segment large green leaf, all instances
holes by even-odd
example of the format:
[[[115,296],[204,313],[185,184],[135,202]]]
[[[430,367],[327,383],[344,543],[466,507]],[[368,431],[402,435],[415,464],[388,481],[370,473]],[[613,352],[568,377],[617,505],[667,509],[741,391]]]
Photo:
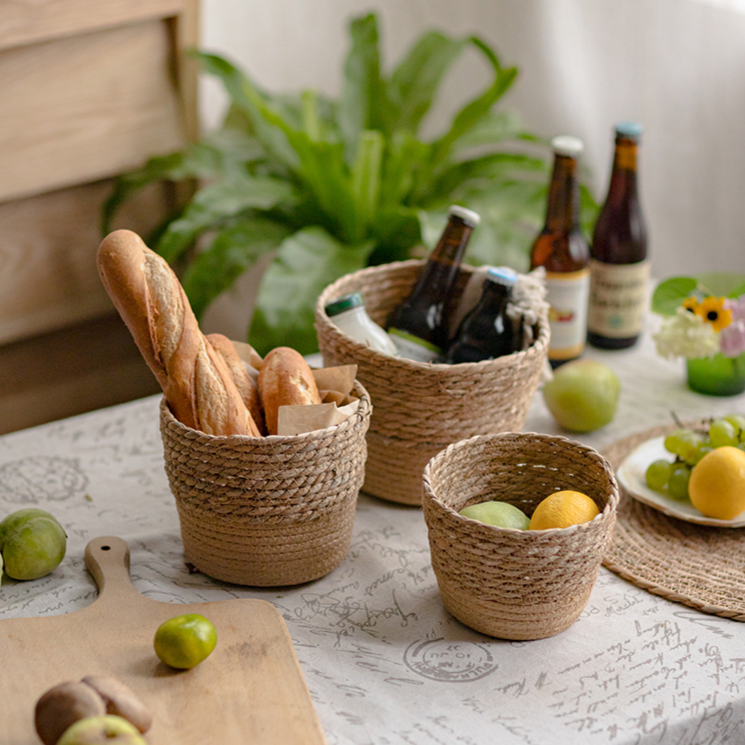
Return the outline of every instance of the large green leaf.
[[[666,280],[657,285],[653,293],[651,304],[652,311],[663,316],[668,316],[675,315],[677,309],[688,296],[695,291],[697,287],[697,283],[695,279],[688,277],[674,277]]]
[[[377,20],[374,13],[352,20],[350,27],[351,47],[347,55],[344,66],[344,77],[338,107],[338,118],[339,126],[349,162],[356,156],[357,140],[362,131],[382,128],[382,117],[387,105],[380,69]]]
[[[356,233],[353,237],[354,241],[358,242],[362,240],[374,218],[377,211],[381,180],[381,165],[384,143],[382,134],[377,131],[367,131],[362,133],[358,141],[358,147],[357,154],[352,171],[352,189],[355,208],[356,222]]]
[[[698,275],[695,277],[699,287],[705,294],[709,295],[731,297],[738,297],[745,292],[745,275],[737,273],[721,272],[711,272]]]
[[[210,244],[198,254],[185,273],[183,279],[183,286],[195,314],[199,319],[207,307],[217,296],[232,286],[237,278],[256,263],[260,258],[274,250],[293,232],[282,224],[260,217],[245,217],[237,220],[232,224],[217,232]]]
[[[466,40],[454,40],[435,30],[424,34],[413,46],[407,55],[393,71],[387,85],[387,100],[388,104],[386,132],[391,132],[395,128],[417,134],[422,120],[429,111],[443,77],[465,46]]]
[[[421,142],[409,132],[404,130],[400,130],[395,132],[387,142],[383,164],[382,182],[380,192],[380,211],[385,212],[396,209],[402,204],[406,202],[413,186],[415,174],[419,168],[421,163],[428,161],[429,145]]]
[[[314,311],[316,299],[327,285],[344,275],[364,267],[373,246],[370,242],[356,246],[343,245],[320,227],[308,227],[287,238],[281,245],[274,260],[265,273],[256,302],[256,307],[249,334],[249,342],[263,355],[275,346],[290,346],[305,355],[317,351],[317,340],[314,330]]]
[[[292,189],[289,184],[278,179],[267,177],[253,177],[244,173],[236,173],[229,179],[209,185],[199,190],[180,217],[172,222],[157,244],[156,251],[169,262],[175,262],[202,232],[217,225],[223,220],[234,216],[250,208],[267,210],[279,203],[290,200],[292,196]]]

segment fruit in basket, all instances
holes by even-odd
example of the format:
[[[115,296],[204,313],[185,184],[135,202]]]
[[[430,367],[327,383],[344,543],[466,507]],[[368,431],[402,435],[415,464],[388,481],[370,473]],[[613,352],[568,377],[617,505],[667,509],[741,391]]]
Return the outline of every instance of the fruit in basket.
[[[115,715],[104,715],[81,719],[68,728],[57,743],[57,745],[147,745],[146,741],[142,736],[137,728],[125,719]]]
[[[174,617],[162,623],[156,632],[154,640],[154,648],[158,658],[168,666],[178,669],[191,669],[205,660],[213,651],[217,642],[217,633],[213,624],[206,618],[198,614],[187,614]]]
[[[533,513],[529,526],[529,530],[540,530],[556,528],[565,528],[590,521],[599,514],[599,509],[593,500],[584,493],[571,490],[563,490],[550,495],[540,502]]]
[[[599,429],[612,421],[616,413],[621,387],[618,377],[608,366],[591,359],[582,359],[566,363],[553,372],[553,378],[543,386],[543,394],[546,404],[557,423],[564,429],[574,432],[589,432]]]
[[[459,514],[486,524],[506,528],[512,528],[522,530],[527,530],[531,521],[522,510],[508,503],[500,501],[488,501],[482,503],[470,505],[460,510]]]
[[[745,452],[737,447],[725,446],[715,449],[706,455],[692,470],[689,485],[689,495],[694,506],[705,516],[723,520],[731,520],[745,511]]]
[[[12,578],[18,580],[28,580],[40,578],[50,573],[60,564],[66,553],[66,533],[57,520],[48,512],[35,508],[25,508],[12,513],[0,522],[0,550],[3,560],[5,573]]]

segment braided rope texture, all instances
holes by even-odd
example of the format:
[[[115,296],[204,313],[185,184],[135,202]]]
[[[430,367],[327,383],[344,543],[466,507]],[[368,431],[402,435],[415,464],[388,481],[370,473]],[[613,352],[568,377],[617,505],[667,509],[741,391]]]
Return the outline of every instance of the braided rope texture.
[[[614,473],[607,461],[594,450],[566,438],[532,433],[506,433],[474,437],[451,445],[431,460],[424,471],[422,504],[429,537],[432,563],[445,608],[462,623],[484,634],[505,639],[528,640],[550,637],[570,627],[583,611],[596,580],[604,553],[611,541],[619,495]],[[457,514],[466,506],[491,500],[511,503],[530,516],[545,496],[562,489],[581,491],[593,499],[601,512],[593,521],[563,529],[524,531],[487,525]]]
[[[254,438],[246,436],[211,436],[183,425],[174,418],[164,398],[160,405],[160,424],[166,472],[177,506],[186,557],[196,568],[215,579],[250,586],[290,586],[320,578],[336,568],[344,559],[350,546],[358,492],[362,484],[367,453],[365,437],[372,409],[367,391],[357,382],[353,393],[361,399],[358,411],[341,424],[301,435]]]
[[[622,487],[616,531],[603,563],[610,570],[651,593],[709,614],[745,622],[745,528],[720,528],[694,524],[668,516],[634,499]],[[620,440],[603,450],[603,454],[616,469],[638,445],[649,439],[666,434],[679,427],[676,423],[652,428]],[[709,423],[707,419],[683,423],[692,429]]]
[[[547,355],[549,328],[545,314],[539,319],[535,344],[524,351],[492,360],[458,365],[426,364],[385,355],[358,342],[345,334],[331,322],[323,309],[328,302],[347,293],[358,291],[364,295],[368,314],[382,326],[390,312],[409,293],[424,264],[420,259],[367,268],[343,277],[327,287],[318,299],[315,314],[319,348],[327,366],[356,364],[358,378],[368,390],[375,407],[368,433],[368,458],[363,491],[399,503],[421,505],[421,476],[428,461],[451,443],[476,435],[521,430],[539,382],[541,370]],[[463,267],[461,289],[473,268]]]

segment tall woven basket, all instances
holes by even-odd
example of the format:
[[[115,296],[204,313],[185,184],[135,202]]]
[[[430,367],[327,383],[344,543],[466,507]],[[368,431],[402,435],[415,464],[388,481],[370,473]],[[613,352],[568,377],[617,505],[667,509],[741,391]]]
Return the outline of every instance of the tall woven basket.
[[[428,530],[432,564],[445,607],[461,622],[482,633],[505,639],[526,640],[550,637],[565,630],[575,622],[587,604],[614,527],[619,494],[612,467],[598,452],[566,438],[532,433],[505,433],[498,435],[478,436],[452,445],[432,459],[423,473],[423,511]],[[601,513],[592,521],[562,529],[526,531],[488,525],[458,514],[466,506],[492,500],[508,502],[531,516],[537,505],[550,494],[563,489],[583,492],[594,500]]]
[[[185,426],[174,418],[164,399],[161,403],[160,418],[166,472],[177,506],[186,558],[199,570],[216,579],[241,585],[262,586],[294,585],[320,578],[336,568],[345,558],[350,545],[358,492],[363,482],[366,453],[365,435],[369,425],[371,409],[368,393],[358,382],[352,393],[360,398],[358,411],[339,425],[300,435],[257,438],[242,436],[215,437]]]
[[[542,316],[538,325],[535,343],[527,350],[490,361],[452,365],[421,363],[385,355],[352,339],[331,322],[323,309],[328,302],[347,293],[362,291],[369,315],[382,326],[390,312],[410,291],[424,263],[419,259],[367,268],[345,276],[328,286],[319,297],[315,310],[319,348],[327,366],[356,363],[358,378],[368,390],[375,408],[368,433],[368,459],[363,491],[397,503],[421,505],[421,480],[424,467],[433,456],[451,443],[479,434],[521,430],[538,384],[542,366],[546,358],[549,334],[547,317]],[[462,271],[466,276],[473,270],[465,266]]]

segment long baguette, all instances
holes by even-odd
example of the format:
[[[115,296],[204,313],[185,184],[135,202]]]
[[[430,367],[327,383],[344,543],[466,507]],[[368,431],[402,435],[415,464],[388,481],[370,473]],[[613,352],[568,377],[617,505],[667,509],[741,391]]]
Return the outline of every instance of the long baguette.
[[[98,248],[97,263],[103,284],[122,318],[129,329],[143,357],[158,381],[174,416],[185,425],[213,435],[227,435],[238,434],[260,436],[259,431],[243,401],[223,359],[212,347],[201,332],[180,282],[166,261],[148,248],[135,232],[119,229],[107,236]]]

